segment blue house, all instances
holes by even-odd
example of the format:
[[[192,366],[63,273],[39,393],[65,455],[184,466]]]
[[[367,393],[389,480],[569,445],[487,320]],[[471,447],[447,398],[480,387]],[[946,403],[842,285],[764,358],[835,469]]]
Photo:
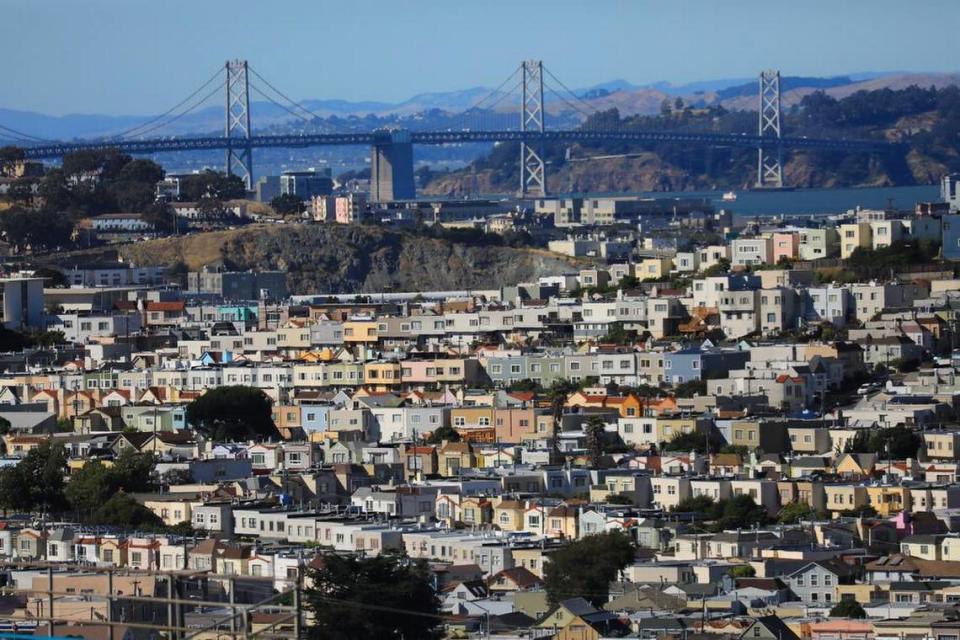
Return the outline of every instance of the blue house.
[[[691,346],[675,352],[664,354],[664,375],[667,382],[675,384],[679,384],[693,380],[698,380],[726,376],[730,370],[744,367],[749,360],[749,352],[739,348],[729,349],[721,349],[714,347],[710,341],[704,341],[701,345]]]
[[[950,215],[943,215],[941,219],[942,243],[942,254],[944,259],[949,260],[960,260],[960,215],[956,214]]]

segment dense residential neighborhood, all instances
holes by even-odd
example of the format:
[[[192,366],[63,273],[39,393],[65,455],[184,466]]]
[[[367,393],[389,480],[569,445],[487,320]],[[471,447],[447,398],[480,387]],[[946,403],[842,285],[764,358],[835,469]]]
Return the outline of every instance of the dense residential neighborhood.
[[[120,262],[73,263],[53,282],[49,273],[11,270],[2,281],[5,336],[35,336],[32,343],[4,353],[0,388],[2,439],[0,550],[13,586],[0,619],[15,628],[45,628],[34,602],[46,600],[64,624],[82,625],[95,607],[130,624],[154,619],[157,607],[123,604],[118,586],[172,601],[197,629],[227,624],[219,613],[181,604],[191,598],[248,604],[309,585],[342,562],[421,562],[445,634],[572,639],[669,636],[822,640],[939,637],[957,625],[948,610],[960,585],[960,355],[956,314],[960,289],[951,260],[955,204],[945,200],[910,212],[858,210],[802,228],[778,221],[717,230],[709,245],[688,244],[683,250],[629,248],[623,260],[592,260],[579,270],[484,290],[339,295],[289,295],[284,273],[231,271],[223,265],[187,274],[185,287],[174,284],[161,267]],[[895,262],[921,244],[943,246],[940,262]],[[274,613],[256,612],[245,624],[251,628]]]

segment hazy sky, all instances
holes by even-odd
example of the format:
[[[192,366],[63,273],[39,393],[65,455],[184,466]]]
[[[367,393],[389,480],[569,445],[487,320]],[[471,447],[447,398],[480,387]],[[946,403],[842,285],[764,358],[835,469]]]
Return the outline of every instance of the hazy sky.
[[[3,62],[0,107],[36,110],[54,114],[93,112],[131,114],[162,112],[203,83],[227,58],[242,57],[292,98],[400,100],[421,92],[497,85],[525,58],[539,58],[570,87],[580,87],[618,78],[641,84],[661,80],[679,83],[719,78],[752,77],[762,68],[779,68],[784,75],[830,75],[873,70],[958,71],[955,37],[960,18],[960,0],[766,0],[659,0],[309,0],[0,0],[0,58]]]

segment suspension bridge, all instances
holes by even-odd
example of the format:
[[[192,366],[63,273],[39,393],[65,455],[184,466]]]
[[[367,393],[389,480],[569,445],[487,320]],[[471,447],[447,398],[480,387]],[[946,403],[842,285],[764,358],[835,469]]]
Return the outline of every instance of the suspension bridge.
[[[76,151],[116,149],[133,155],[176,151],[225,150],[225,171],[241,177],[250,190],[253,184],[253,149],[275,147],[294,148],[356,145],[371,146],[371,200],[378,201],[415,198],[412,145],[438,145],[484,142],[520,144],[520,196],[541,197],[548,193],[544,146],[550,143],[617,141],[640,144],[669,143],[757,149],[757,188],[783,188],[783,151],[793,149],[817,149],[856,153],[878,152],[891,144],[881,141],[781,136],[780,72],[766,70],[759,75],[758,130],[754,133],[729,133],[635,129],[599,116],[602,112],[567,87],[538,60],[525,60],[508,78],[465,111],[451,115],[449,125],[441,130],[381,129],[369,131],[311,131],[274,135],[255,134],[251,124],[250,97],[251,91],[314,129],[323,129],[324,119],[275,87],[244,60],[230,60],[194,92],[167,111],[135,127],[94,140],[57,141],[45,139],[0,125],[0,139],[23,147],[28,159],[58,158]],[[157,135],[163,130],[219,95],[224,96],[224,135],[217,136]],[[559,128],[548,128],[548,99],[554,101],[554,113],[564,112],[580,122],[571,126],[569,117]]]

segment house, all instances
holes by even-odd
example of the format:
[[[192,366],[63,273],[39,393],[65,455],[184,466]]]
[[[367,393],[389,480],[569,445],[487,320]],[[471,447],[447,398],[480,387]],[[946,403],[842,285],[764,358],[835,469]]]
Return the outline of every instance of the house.
[[[789,585],[792,592],[807,605],[815,606],[832,607],[836,600],[836,586],[852,581],[852,571],[850,567],[836,560],[819,560],[806,564],[782,577]]]

